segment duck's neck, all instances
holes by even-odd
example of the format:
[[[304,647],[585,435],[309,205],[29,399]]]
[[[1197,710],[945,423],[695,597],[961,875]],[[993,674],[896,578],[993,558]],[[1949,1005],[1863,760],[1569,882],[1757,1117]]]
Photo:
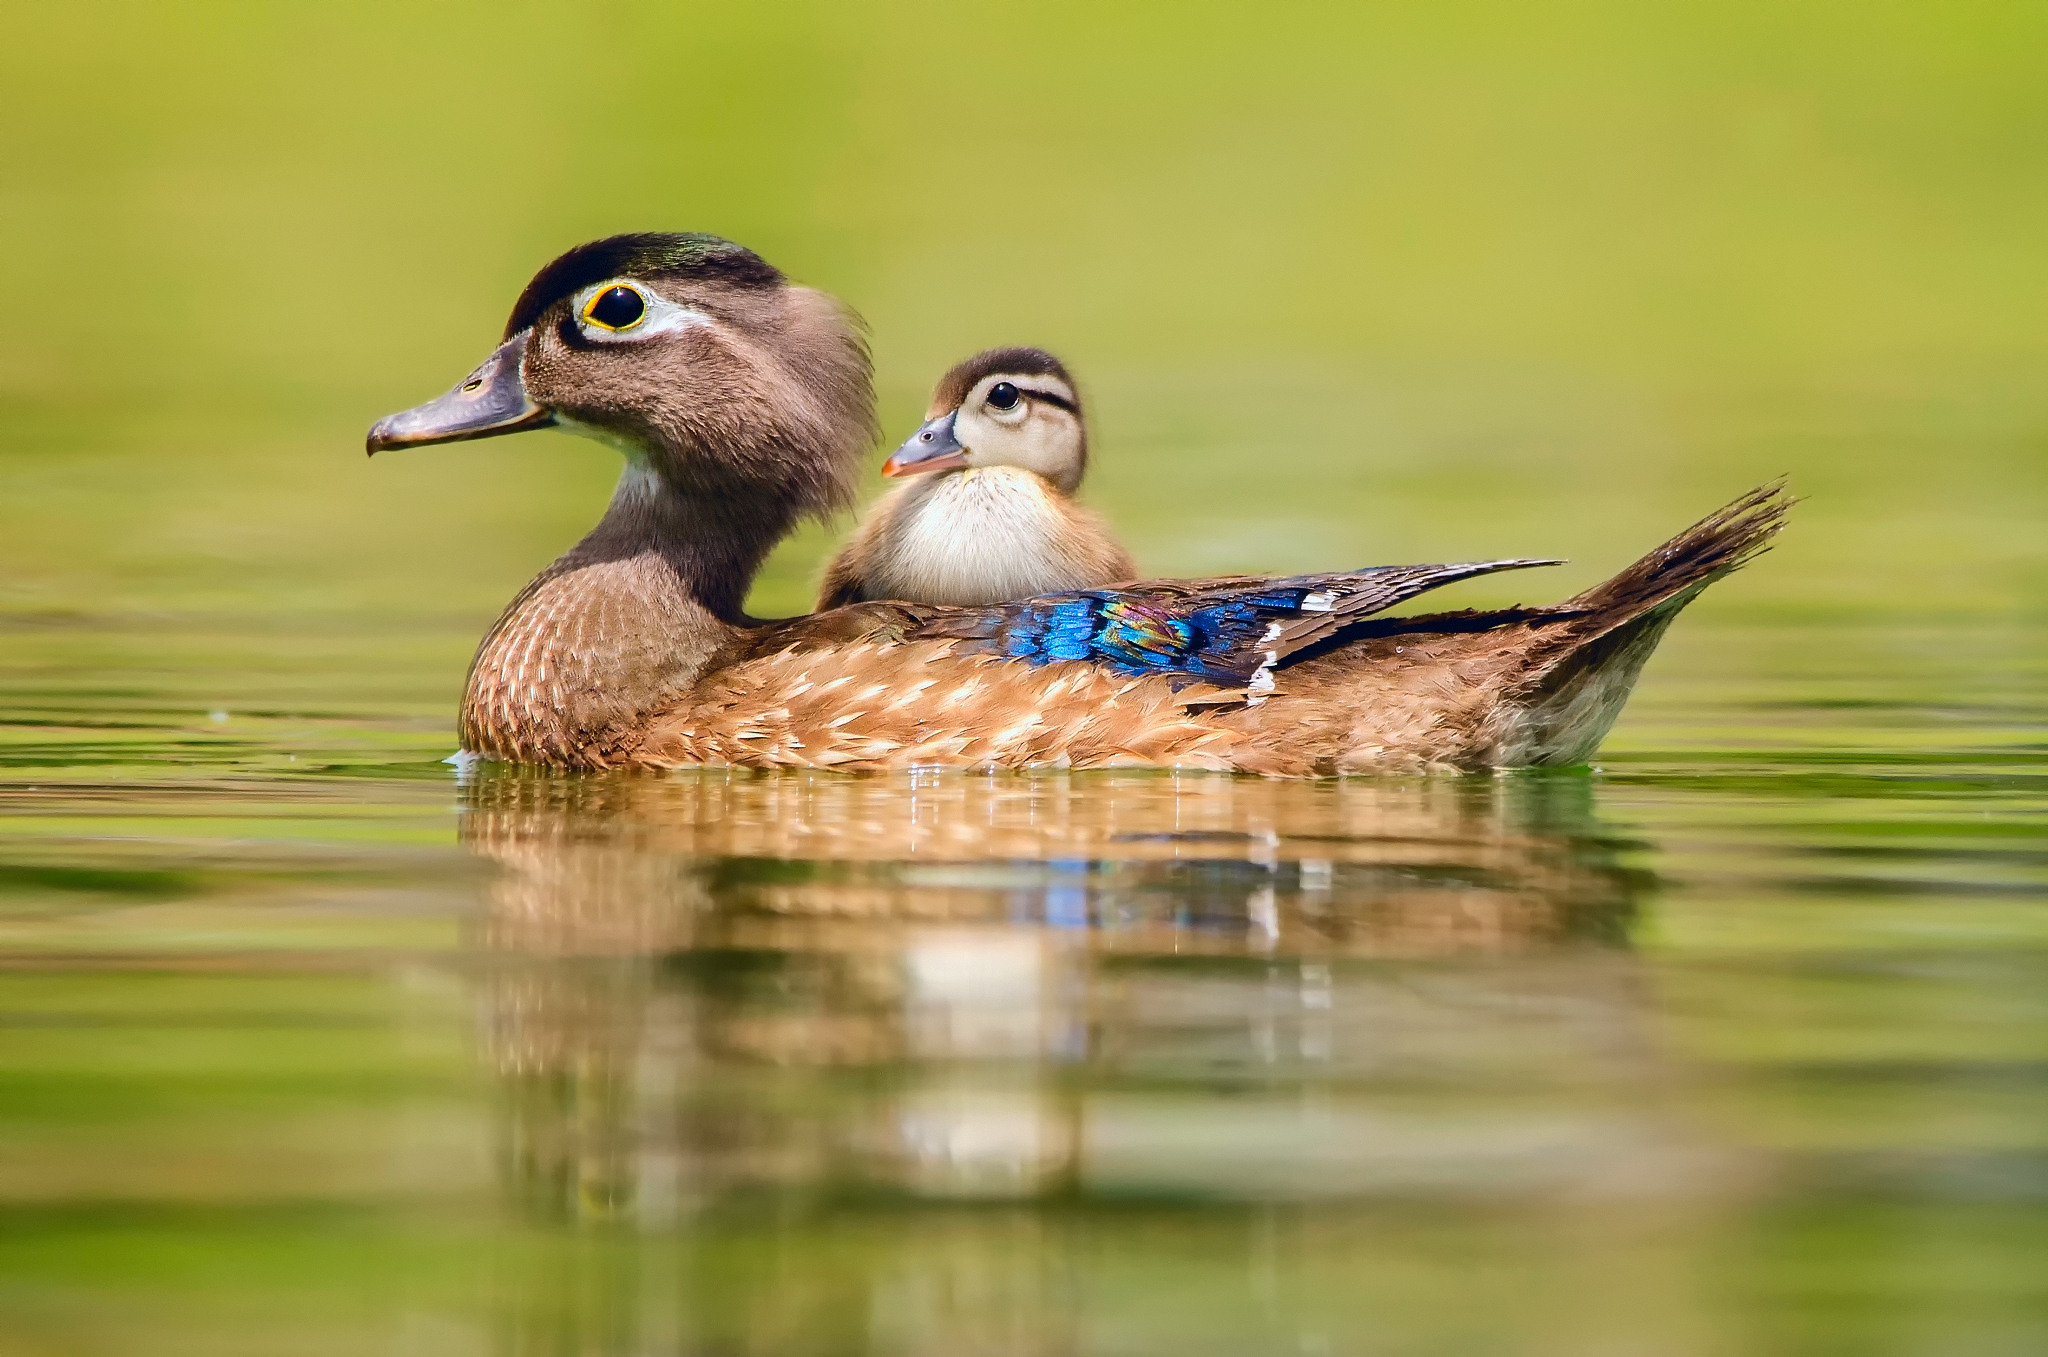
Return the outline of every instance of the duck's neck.
[[[795,523],[795,508],[736,494],[716,497],[692,496],[675,489],[644,461],[629,460],[603,517],[585,538],[545,570],[539,580],[576,571],[603,570],[628,562],[659,562],[692,603],[720,622],[736,626],[750,625],[743,606],[745,595],[768,552]]]
[[[794,507],[688,496],[677,491],[643,462],[630,460],[606,513],[593,531],[522,590],[485,637],[472,664],[462,708],[463,748],[495,757],[578,766],[603,765],[629,753],[648,717],[683,696],[719,651],[737,641],[748,625],[743,598],[764,557],[795,521]]]

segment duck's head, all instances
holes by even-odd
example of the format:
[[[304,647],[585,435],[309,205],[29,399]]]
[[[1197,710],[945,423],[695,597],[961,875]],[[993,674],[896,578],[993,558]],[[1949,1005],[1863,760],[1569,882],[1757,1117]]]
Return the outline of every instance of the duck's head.
[[[433,401],[379,420],[367,437],[368,452],[480,438],[554,425],[613,444],[683,494],[769,498],[799,511],[820,512],[848,503],[858,460],[877,437],[868,354],[857,318],[826,294],[796,286],[753,252],[719,237],[681,232],[618,235],[576,247],[551,262],[532,279],[515,304],[499,347],[457,387]]]
[[[884,475],[903,476],[973,467],[1012,466],[1033,471],[1069,494],[1079,486],[1087,466],[1087,435],[1079,393],[1067,370],[1054,356],[1036,348],[1014,347],[988,350],[954,367],[938,383],[924,424],[884,463]]]

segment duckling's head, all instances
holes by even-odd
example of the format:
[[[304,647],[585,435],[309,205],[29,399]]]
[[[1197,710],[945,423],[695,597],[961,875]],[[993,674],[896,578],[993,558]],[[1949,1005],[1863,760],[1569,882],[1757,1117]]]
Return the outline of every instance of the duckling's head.
[[[683,494],[732,497],[737,507],[765,500],[797,512],[822,513],[849,502],[858,461],[877,436],[867,348],[857,318],[828,295],[795,285],[750,250],[715,236],[677,232],[617,235],[576,247],[542,268],[518,297],[499,348],[458,387],[433,402],[379,420],[368,436],[368,451],[487,437],[553,425],[609,442]]]
[[[1057,358],[1037,348],[1012,347],[988,350],[954,367],[938,382],[925,424],[890,457],[883,469],[885,475],[902,476],[972,467],[1011,466],[1033,471],[1069,494],[1079,487],[1087,466],[1087,435],[1080,397],[1072,378]]]

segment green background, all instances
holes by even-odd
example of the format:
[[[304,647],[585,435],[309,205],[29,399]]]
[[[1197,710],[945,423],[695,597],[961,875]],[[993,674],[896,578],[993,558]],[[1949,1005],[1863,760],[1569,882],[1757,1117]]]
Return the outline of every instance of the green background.
[[[1779,557],[1709,607],[2040,614],[2048,291],[2048,12],[2033,4],[1054,5],[408,5],[80,5],[21,7],[0,60],[4,185],[0,607],[15,615],[134,611],[429,619],[470,637],[517,585],[593,519],[616,472],[614,453],[552,434],[363,461],[359,439],[374,417],[442,391],[486,352],[523,280],[567,244],[623,229],[724,233],[857,307],[871,323],[888,435],[907,434],[937,373],[980,345],[1037,342],[1069,359],[1092,394],[1100,455],[1089,491],[1160,574],[1519,554],[1571,555],[1570,578],[1510,586],[1559,592],[1598,576],[1732,494],[1783,471],[1809,499]],[[800,609],[829,534],[816,532],[779,554],[755,600],[766,611]]]

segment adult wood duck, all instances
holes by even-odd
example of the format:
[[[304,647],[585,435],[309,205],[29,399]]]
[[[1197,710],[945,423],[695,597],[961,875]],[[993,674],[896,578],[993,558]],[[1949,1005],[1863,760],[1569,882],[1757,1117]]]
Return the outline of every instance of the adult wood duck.
[[[1086,472],[1088,449],[1086,425],[1078,390],[1061,362],[1041,349],[1013,347],[988,350],[954,367],[938,382],[925,422],[884,464],[884,474],[912,478],[878,503],[825,573],[817,605],[820,611],[866,600],[894,599],[937,604],[989,605],[1036,595],[1101,587],[1136,577],[1136,565],[1103,520],[1071,499]]]
[[[482,437],[557,424],[621,448],[627,464],[611,505],[593,531],[522,590],[484,638],[469,673],[460,724],[463,749],[485,757],[584,768],[702,764],[853,769],[1173,766],[1291,775],[1577,764],[1597,748],[1665,627],[1699,591],[1755,554],[1780,527],[1789,501],[1775,485],[1742,496],[1602,584],[1558,605],[1387,618],[1384,610],[1451,581],[1551,562],[1508,560],[1269,578],[1155,581],[980,607],[868,602],[774,623],[747,617],[741,601],[764,555],[800,517],[840,508],[875,429],[868,357],[855,318],[827,295],[795,285],[748,249],[702,234],[618,235],[573,249],[541,269],[517,300],[498,349],[452,392],[374,425],[369,451]]]

